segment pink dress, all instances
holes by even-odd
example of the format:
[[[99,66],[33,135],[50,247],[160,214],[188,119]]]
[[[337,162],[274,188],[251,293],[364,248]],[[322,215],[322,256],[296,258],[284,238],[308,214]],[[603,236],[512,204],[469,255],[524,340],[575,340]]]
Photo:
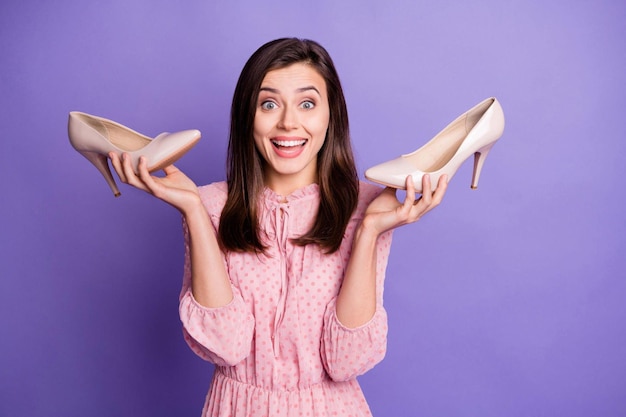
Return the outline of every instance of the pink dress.
[[[383,189],[361,182],[358,206],[349,223],[340,249],[332,254],[323,254],[316,245],[298,246],[291,243],[290,239],[301,235],[309,229],[316,215],[319,199],[317,183],[294,192],[282,203],[283,198],[269,189],[265,190],[260,226],[269,248],[265,255],[228,252],[223,258],[231,280],[234,299],[228,305],[218,308],[205,308],[196,302],[191,294],[188,237],[185,227],[186,257],[183,285],[180,300],[180,314],[185,340],[198,356],[216,365],[212,382],[202,416],[271,417],[372,416],[356,378],[381,361],[386,351],[387,317],[383,305],[383,283],[391,241],[391,231],[381,235],[377,245],[377,309],[372,319],[354,330],[343,326],[336,317],[335,302],[350,255],[354,233],[368,205]],[[226,199],[226,184],[222,182],[200,187],[200,195],[214,226],[218,227],[220,215]]]

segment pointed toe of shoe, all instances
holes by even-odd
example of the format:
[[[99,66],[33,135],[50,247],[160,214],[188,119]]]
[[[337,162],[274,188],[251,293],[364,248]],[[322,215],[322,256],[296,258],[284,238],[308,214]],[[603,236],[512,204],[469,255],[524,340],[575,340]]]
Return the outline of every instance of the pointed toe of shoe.
[[[148,159],[148,171],[153,172],[172,164],[179,159],[193,147],[201,139],[201,131],[194,129],[171,133],[162,133],[155,138],[149,146],[149,150],[147,149],[141,154]]]
[[[404,158],[400,157],[383,163],[370,168],[365,171],[365,176],[368,180],[387,186],[400,189],[406,189],[406,179],[409,174],[415,176],[422,173],[418,170]]]
[[[185,141],[190,144],[194,145],[196,142],[200,140],[201,136],[201,132],[199,130],[193,129],[189,129],[191,130],[187,130],[179,132],[181,136],[181,141]]]

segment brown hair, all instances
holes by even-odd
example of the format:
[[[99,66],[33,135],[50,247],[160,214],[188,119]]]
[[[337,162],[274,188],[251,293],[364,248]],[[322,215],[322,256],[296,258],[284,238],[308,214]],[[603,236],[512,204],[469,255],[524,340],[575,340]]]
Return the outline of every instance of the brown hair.
[[[318,244],[327,253],[335,252],[339,248],[348,222],[356,206],[358,197],[358,178],[350,142],[347,108],[338,75],[328,52],[315,41],[293,38],[284,38],[269,42],[262,46],[249,58],[242,71],[235,89],[231,110],[230,132],[227,162],[227,174],[228,194],[226,203],[221,215],[219,230],[219,238],[224,249],[236,251],[265,251],[265,246],[258,235],[259,199],[264,190],[263,161],[254,144],[253,132],[254,120],[260,87],[267,72],[297,63],[305,63],[311,66],[325,79],[330,112],[329,125],[325,141],[317,156],[318,182],[320,193],[320,203],[316,219],[309,232],[294,240],[297,245]]]

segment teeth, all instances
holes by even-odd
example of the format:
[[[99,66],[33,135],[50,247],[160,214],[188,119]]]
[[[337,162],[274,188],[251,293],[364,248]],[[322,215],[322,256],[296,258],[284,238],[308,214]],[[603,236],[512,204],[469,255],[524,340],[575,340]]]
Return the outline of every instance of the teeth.
[[[306,142],[306,140],[302,140],[282,141],[272,140],[272,143],[278,146],[285,147],[292,147],[304,145]]]

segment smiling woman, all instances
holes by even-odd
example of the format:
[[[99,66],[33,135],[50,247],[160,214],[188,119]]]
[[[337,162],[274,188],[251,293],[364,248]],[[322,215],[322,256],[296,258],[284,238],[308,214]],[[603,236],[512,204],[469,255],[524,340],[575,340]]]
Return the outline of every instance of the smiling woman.
[[[203,412],[203,416],[367,416],[371,414],[356,378],[373,367],[386,355],[387,319],[382,297],[386,266],[391,243],[391,229],[414,222],[441,202],[447,185],[444,177],[433,194],[428,178],[424,176],[422,196],[416,200],[413,180],[407,180],[406,200],[398,201],[393,190],[358,182],[350,143],[347,110],[337,72],[326,50],[312,40],[278,39],[260,47],[245,64],[234,93],[231,115],[227,181],[199,187],[174,166],[165,167],[166,177],[150,176],[145,158],[140,159],[137,175],[128,156],[108,155],[122,181],[148,192],[177,208],[183,215],[186,247],[185,268],[180,300],[180,314],[186,342],[198,356],[217,365]]]
[[[329,251],[336,251],[344,238],[343,232],[356,206],[359,186],[349,135],[348,113],[339,77],[329,54],[322,46],[313,41],[293,39],[281,39],[266,43],[252,55],[242,70],[234,93],[231,114],[228,173],[228,198],[221,216],[219,233],[223,245],[229,250],[263,250],[265,246],[257,234],[259,220],[257,215],[258,199],[267,185],[265,181],[267,162],[259,150],[256,136],[267,133],[260,120],[265,120],[265,110],[283,105],[276,113],[284,119],[271,121],[276,127],[293,131],[293,123],[301,123],[300,116],[307,112],[297,106],[309,107],[313,103],[316,107],[313,113],[319,116],[326,107],[327,119],[323,140],[314,159],[317,172],[310,180],[317,183],[321,197],[317,215],[310,229],[296,240],[303,244],[314,243]],[[279,91],[283,95],[296,95],[302,93],[303,102],[277,102]],[[316,88],[318,94],[312,93],[308,87]],[[303,131],[304,127],[296,126],[295,130]],[[286,84],[278,91],[279,83]],[[290,80],[295,75],[302,78]]]
[[[257,149],[265,161],[264,172],[266,185],[281,195],[286,196],[298,189],[317,181],[317,154],[324,144],[329,122],[329,108],[325,81],[317,71],[307,64],[297,63],[286,67],[268,72],[264,79],[260,90],[254,124],[254,138]]]

